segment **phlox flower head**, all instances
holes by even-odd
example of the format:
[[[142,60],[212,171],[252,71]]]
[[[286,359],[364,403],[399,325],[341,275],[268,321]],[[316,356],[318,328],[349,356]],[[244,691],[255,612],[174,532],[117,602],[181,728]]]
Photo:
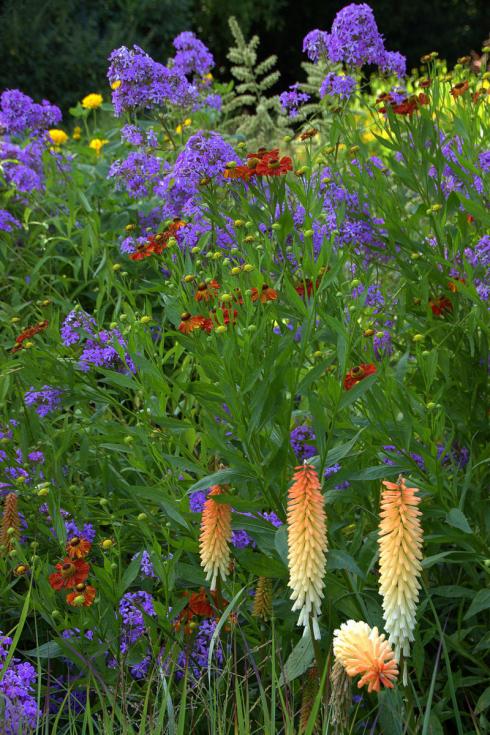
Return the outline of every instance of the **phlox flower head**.
[[[0,96],[0,127],[8,134],[22,134],[28,131],[38,133],[58,124],[62,117],[60,108],[44,100],[40,103],[35,103],[32,98],[18,90],[4,90]]]
[[[325,78],[320,88],[320,97],[322,98],[326,96],[336,96],[343,100],[349,100],[356,88],[356,80],[352,77],[348,75],[337,75],[333,73],[329,73]]]
[[[20,221],[9,212],[3,209],[0,209],[0,231],[10,232],[21,227]]]
[[[43,418],[59,408],[61,404],[62,391],[47,385],[45,385],[42,390],[38,391],[31,390],[26,392],[24,398],[25,405],[30,406],[34,406],[37,414]]]
[[[193,32],[188,31],[184,31],[177,36],[173,41],[173,45],[177,52],[173,60],[174,66],[177,69],[184,75],[194,75],[203,76],[208,73],[215,63],[213,56],[204,43],[197,38]]]
[[[289,90],[284,92],[279,96],[279,100],[284,112],[286,112],[290,118],[294,118],[298,116],[300,106],[310,99],[310,95],[304,92],[300,91],[298,82],[289,87]]]

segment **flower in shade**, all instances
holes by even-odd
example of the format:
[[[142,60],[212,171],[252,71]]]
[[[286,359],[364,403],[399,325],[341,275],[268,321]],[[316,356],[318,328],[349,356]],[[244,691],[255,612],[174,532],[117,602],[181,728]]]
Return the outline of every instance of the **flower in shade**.
[[[444,296],[440,296],[429,300],[429,305],[433,314],[438,317],[443,316],[453,311],[453,306],[451,302],[448,298]]]
[[[298,625],[303,625],[307,634],[311,620],[314,638],[320,639],[318,617],[321,611],[321,601],[323,597],[323,581],[325,570],[327,546],[327,535],[326,516],[320,482],[315,467],[306,464],[296,467],[293,485],[289,488],[287,513],[288,535],[289,587],[293,590],[290,599],[294,600],[293,611],[300,610]]]
[[[4,209],[0,209],[0,231],[9,232],[21,227],[20,221],[14,217],[11,213]]]
[[[93,603],[97,592],[93,586],[82,583],[78,583],[75,587],[73,591],[66,596],[66,601],[70,606],[79,607],[90,607]]]
[[[62,391],[45,384],[41,391],[34,391],[31,387],[31,390],[26,392],[24,396],[24,401],[26,406],[35,406],[36,413],[43,418],[60,407],[61,401]]]
[[[56,590],[60,590],[64,588],[73,588],[82,583],[87,579],[90,567],[88,563],[79,559],[71,559],[68,557],[62,562],[58,563],[55,567],[57,571],[49,576],[49,583],[52,588]]]
[[[90,93],[83,98],[81,104],[86,109],[92,110],[96,109],[102,105],[103,99],[102,95],[95,93]]]
[[[349,370],[344,379],[343,385],[346,391],[352,388],[359,382],[365,378],[376,373],[376,366],[372,364],[364,364],[364,363],[354,367]]]
[[[202,514],[200,542],[200,550],[201,564],[206,574],[206,580],[210,582],[210,589],[215,591],[218,574],[224,581],[228,575],[230,556],[229,542],[231,538],[231,507],[227,504],[215,502],[214,497],[224,493],[223,489],[218,485],[213,485],[205,502]]]
[[[380,552],[379,566],[380,570],[380,593],[383,599],[383,616],[390,643],[394,644],[397,660],[402,652],[404,657],[409,655],[415,625],[416,607],[419,597],[423,534],[420,522],[421,511],[417,508],[420,502],[417,489],[407,487],[404,479],[401,475],[397,483],[383,481],[384,488],[381,495],[379,534],[378,541]],[[403,678],[406,684],[406,668]]]
[[[66,548],[66,552],[70,559],[81,559],[85,557],[90,551],[92,545],[90,541],[85,538],[75,535],[70,538],[67,542]]]
[[[384,634],[379,634],[377,627],[371,628],[366,622],[350,620],[334,631],[333,647],[335,659],[340,662],[350,677],[361,675],[358,685],[358,689],[367,684],[369,692],[380,692],[381,685],[392,689],[398,675],[398,669],[395,654]]]

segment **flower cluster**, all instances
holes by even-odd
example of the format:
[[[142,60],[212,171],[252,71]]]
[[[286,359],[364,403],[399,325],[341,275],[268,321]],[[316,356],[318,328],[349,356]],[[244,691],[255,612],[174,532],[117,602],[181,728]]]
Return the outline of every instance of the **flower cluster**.
[[[34,687],[36,683],[37,676],[35,668],[30,664],[15,657],[11,659],[5,671],[5,662],[9,652],[9,648],[12,643],[12,639],[3,635],[0,630],[0,697],[3,726],[1,731],[6,735],[15,735],[30,731],[31,728],[35,728],[41,716],[37,703]]]
[[[75,535],[68,538],[66,546],[66,558],[55,565],[56,571],[49,576],[49,584],[55,590],[60,591],[65,589],[71,590],[66,597],[67,604],[74,607],[90,607],[95,599],[96,591],[94,587],[86,583],[90,569],[90,564],[84,559],[90,552],[93,543],[86,538]]]
[[[43,418],[45,417],[59,408],[61,404],[62,391],[45,384],[40,392],[32,389],[24,394],[24,401],[26,406],[34,406],[37,414]]]

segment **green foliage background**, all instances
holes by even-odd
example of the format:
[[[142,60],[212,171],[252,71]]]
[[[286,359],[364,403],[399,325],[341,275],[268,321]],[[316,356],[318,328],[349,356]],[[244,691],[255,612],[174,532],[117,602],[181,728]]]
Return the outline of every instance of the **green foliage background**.
[[[261,37],[263,54],[275,53],[280,57],[281,86],[286,86],[301,77],[301,38],[312,28],[329,28],[334,15],[346,3],[321,0],[298,3],[291,0],[142,0],[83,0],[4,0],[0,5],[0,89],[16,87],[35,97],[45,97],[59,104],[66,110],[78,99],[89,91],[104,89],[108,54],[116,46],[139,44],[155,58],[165,59],[171,52],[171,39],[182,30],[191,28],[203,38],[212,50],[220,67],[227,66],[226,53],[231,40],[227,20],[233,14],[246,34],[258,33]],[[490,4],[482,0],[436,0],[430,3],[420,0],[398,3],[394,13],[392,0],[372,0],[378,26],[384,30],[388,48],[406,53],[410,65],[415,65],[421,55],[434,49],[450,61],[472,49],[479,50],[490,31]]]

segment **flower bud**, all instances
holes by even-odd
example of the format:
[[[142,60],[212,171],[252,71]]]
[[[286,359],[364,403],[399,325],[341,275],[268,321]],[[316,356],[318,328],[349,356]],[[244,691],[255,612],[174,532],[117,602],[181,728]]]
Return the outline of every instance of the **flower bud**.
[[[251,324],[247,327],[247,331],[251,333],[255,332],[257,328],[255,324]]]
[[[52,611],[51,615],[54,620],[59,619],[62,617],[61,612],[56,609]]]
[[[251,264],[244,264],[243,269],[243,271],[248,273],[254,270],[254,266]]]
[[[141,512],[137,517],[137,520],[142,522],[143,521],[147,520],[147,516],[146,513]]]
[[[413,336],[412,341],[416,342],[420,342],[424,341],[425,337],[425,335],[421,334],[417,334]]]
[[[241,268],[239,267],[233,267],[231,270],[231,274],[234,275],[239,275],[241,271]]]
[[[125,321],[128,317],[128,315],[123,313],[124,314],[121,314],[119,318],[121,322],[122,321]]]
[[[223,253],[220,251],[215,251],[212,255],[212,259],[214,260],[218,260],[223,257]]]
[[[11,318],[10,321],[13,324],[18,323],[20,321],[20,317],[15,316]]]
[[[223,261],[223,265],[227,266],[229,265],[231,261],[230,262],[230,258],[226,257]]]
[[[365,330],[364,329],[363,336],[366,337],[371,337],[375,334],[375,330],[374,330],[370,328]]]
[[[281,229],[281,225],[279,223],[275,222],[271,225],[271,229],[276,231]]]
[[[167,247],[174,247],[177,243],[176,237],[170,236],[167,242]]]
[[[152,318],[150,316],[146,315],[145,315],[140,318],[140,323],[142,324],[146,324],[150,322],[151,322]]]
[[[114,545],[112,540],[108,538],[109,539],[105,539],[101,542],[101,546],[104,550],[108,550],[112,548],[113,546]]]
[[[226,332],[227,330],[227,329],[226,325],[219,325],[215,328],[215,332],[218,334],[222,334]]]
[[[102,507],[107,506],[109,502],[107,498],[101,498],[99,501],[99,503]]]
[[[195,255],[200,253],[200,248],[197,246],[195,246],[191,249],[191,253]]]
[[[224,293],[221,297],[221,300],[226,303],[232,301],[233,297],[232,294],[228,293]]]
[[[434,402],[428,402],[426,405],[427,410],[431,411],[435,409],[437,406],[438,405]]]
[[[73,600],[72,604],[76,607],[80,607],[84,605],[85,599],[84,595],[77,595]]]
[[[312,237],[314,233],[314,231],[312,229],[308,229],[304,231],[304,236],[307,237]]]
[[[234,221],[234,225],[236,228],[240,228],[244,226],[245,224],[244,220],[238,219]]]
[[[112,266],[112,270],[114,271],[118,271],[121,270],[122,266],[122,264],[118,263],[114,263]]]
[[[123,440],[126,445],[130,445],[134,440],[132,436],[130,435],[128,435],[124,437],[124,440]]]
[[[37,495],[40,497],[44,497],[48,495],[49,493],[49,488],[45,487],[44,487],[39,490],[38,489]]]
[[[321,358],[323,355],[322,351],[318,351],[320,350],[313,352],[313,357],[319,359],[317,358]]]
[[[353,279],[350,284],[352,288],[355,288],[359,286],[361,282],[359,279]]]

